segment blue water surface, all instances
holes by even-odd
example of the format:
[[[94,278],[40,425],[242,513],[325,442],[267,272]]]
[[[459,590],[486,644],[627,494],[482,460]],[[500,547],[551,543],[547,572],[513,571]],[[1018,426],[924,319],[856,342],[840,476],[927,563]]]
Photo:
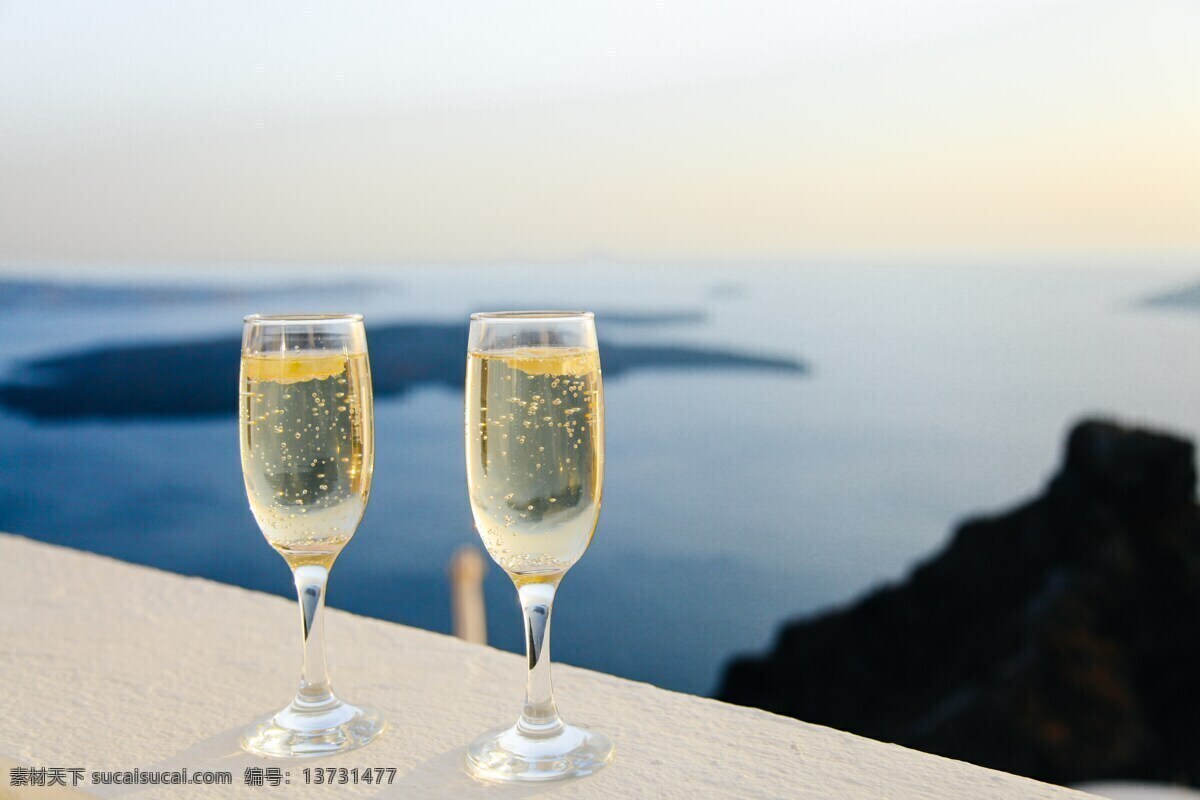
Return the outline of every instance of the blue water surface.
[[[1037,491],[1056,465],[1063,432],[1080,415],[1099,413],[1194,435],[1200,423],[1200,319],[1187,304],[1147,305],[1143,299],[1189,283],[1192,273],[1176,270],[725,267],[631,267],[587,263],[554,267],[259,267],[146,275],[126,270],[0,282],[0,530],[281,595],[293,591],[286,566],[265,543],[247,508],[237,451],[235,382],[242,315],[255,312],[354,310],[365,313],[376,384],[377,460],[367,517],[332,573],[329,603],[335,607],[439,631],[450,630],[447,563],[455,548],[475,540],[464,484],[461,383],[469,311],[540,307],[592,308],[601,334],[608,419],[607,475],[602,521],[590,551],[564,581],[556,609],[554,658],[683,691],[709,693],[732,654],[764,648],[783,619],[849,601],[872,586],[898,578],[943,543],[956,519],[1005,507]],[[511,583],[494,567],[485,582],[491,643],[514,650],[521,648],[519,614]]]

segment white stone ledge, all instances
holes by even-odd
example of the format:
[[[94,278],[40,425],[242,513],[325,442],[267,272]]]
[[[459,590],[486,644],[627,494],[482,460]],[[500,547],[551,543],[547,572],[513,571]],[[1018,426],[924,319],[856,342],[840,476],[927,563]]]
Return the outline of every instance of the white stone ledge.
[[[462,769],[463,746],[483,729],[510,722],[518,711],[523,688],[523,658],[440,635],[333,610],[327,623],[334,686],[349,700],[384,711],[392,727],[370,747],[317,762],[270,762],[240,753],[236,741],[243,724],[286,703],[298,673],[298,621],[293,602],[200,579],[189,578],[0,534],[0,692],[0,759],[9,764],[111,770],[231,770],[235,784],[227,787],[81,787],[99,796],[234,798],[270,797],[497,798],[539,795],[565,798],[786,798],[790,800],[929,799],[961,800],[1086,798],[1090,795],[881,743],[834,730],[568,666],[556,666],[556,692],[565,717],[606,729],[618,743],[615,764],[587,779],[539,786],[488,786],[469,778]],[[393,786],[322,787],[301,785],[300,769],[315,766],[396,767]],[[292,785],[278,788],[242,786],[242,770],[249,766],[281,766],[291,772]],[[0,798],[10,793],[7,767],[0,779]],[[47,790],[28,790],[19,797],[51,797]]]

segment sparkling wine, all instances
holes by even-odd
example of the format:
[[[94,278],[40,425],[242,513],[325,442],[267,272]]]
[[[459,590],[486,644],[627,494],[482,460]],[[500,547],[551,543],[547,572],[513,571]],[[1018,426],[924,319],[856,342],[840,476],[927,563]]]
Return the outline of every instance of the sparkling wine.
[[[293,567],[309,564],[331,565],[358,525],[367,503],[373,465],[373,433],[369,371],[366,354],[349,355],[296,351],[280,355],[247,355],[242,358],[240,404],[241,454],[245,481],[252,511],[268,541]]]
[[[597,350],[561,347],[524,347],[468,354],[466,433],[468,485],[475,522],[484,544],[495,561],[520,583],[553,580],[583,555],[596,527],[601,501],[604,451],[601,371]]]

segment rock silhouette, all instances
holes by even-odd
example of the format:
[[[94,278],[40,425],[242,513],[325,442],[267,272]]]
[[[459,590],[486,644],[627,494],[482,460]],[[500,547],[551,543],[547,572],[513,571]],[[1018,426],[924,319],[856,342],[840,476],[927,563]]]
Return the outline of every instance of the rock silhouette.
[[[720,698],[1003,770],[1061,784],[1108,777],[1200,783],[1200,512],[1195,501],[1196,473],[1191,442],[1169,435],[1093,419],[1078,424],[1069,435],[1062,467],[1041,495],[1008,513],[966,521],[943,552],[918,567],[904,583],[875,592],[850,607],[786,625],[767,657],[737,659],[725,672]]]

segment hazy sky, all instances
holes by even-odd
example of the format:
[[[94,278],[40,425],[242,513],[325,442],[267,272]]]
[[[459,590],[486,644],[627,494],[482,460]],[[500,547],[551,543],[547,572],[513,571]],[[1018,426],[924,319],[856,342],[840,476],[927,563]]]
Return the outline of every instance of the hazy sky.
[[[339,2],[0,0],[0,263],[45,258],[74,260],[300,260],[471,261],[516,258],[551,260],[600,255],[621,259],[726,260],[972,258],[1067,254],[1200,254],[1200,2],[1176,1],[888,0],[757,2]]]

